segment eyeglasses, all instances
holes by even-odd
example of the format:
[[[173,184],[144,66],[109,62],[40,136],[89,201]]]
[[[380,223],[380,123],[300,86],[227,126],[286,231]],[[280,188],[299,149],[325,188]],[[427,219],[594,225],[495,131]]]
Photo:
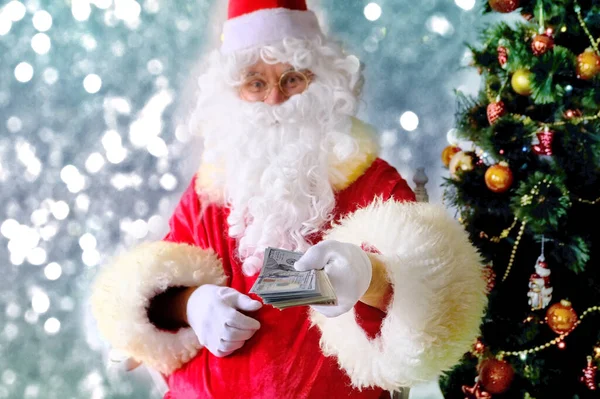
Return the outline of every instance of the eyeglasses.
[[[310,83],[313,73],[291,70],[282,74],[278,82],[278,88],[288,98],[294,95],[303,93]],[[271,92],[274,86],[268,83],[263,77],[257,76],[253,76],[246,79],[240,86],[240,96],[247,101],[256,102],[265,101]]]

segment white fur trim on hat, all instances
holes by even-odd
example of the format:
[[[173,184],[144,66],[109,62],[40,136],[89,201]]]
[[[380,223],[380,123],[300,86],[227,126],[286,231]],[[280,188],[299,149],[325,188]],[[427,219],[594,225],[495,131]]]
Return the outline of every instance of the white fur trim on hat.
[[[223,38],[221,49],[222,54],[230,54],[240,50],[271,44],[287,38],[305,39],[312,39],[316,37],[323,37],[316,15],[311,11],[292,10],[284,8],[273,8],[260,10],[231,19],[224,23]]]
[[[341,368],[347,372],[356,388],[377,387],[392,391],[402,387],[409,387],[421,382],[433,380],[459,362],[463,354],[469,351],[478,334],[487,301],[480,257],[463,228],[448,216],[444,207],[423,203],[403,203],[392,201],[383,202],[378,200],[366,208],[357,211],[331,230],[325,238],[356,244],[367,243],[378,249],[382,255],[372,255],[385,265],[394,293],[378,336],[371,340],[357,322],[354,309],[336,318],[328,318],[316,312],[311,312],[311,319],[322,331],[321,346],[324,354],[336,357]]]

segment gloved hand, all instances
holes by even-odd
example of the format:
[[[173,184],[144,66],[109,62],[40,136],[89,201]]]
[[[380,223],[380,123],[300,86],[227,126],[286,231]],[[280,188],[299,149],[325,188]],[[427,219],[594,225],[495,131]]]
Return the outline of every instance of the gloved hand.
[[[256,301],[232,288],[207,284],[199,287],[189,297],[186,308],[188,322],[196,334],[201,344],[217,357],[226,357],[244,345],[247,340],[251,338],[260,327],[260,323],[256,320],[245,315],[239,311],[245,311],[249,312],[256,311],[262,307],[261,303]]]
[[[307,271],[313,269],[324,269],[332,284],[338,300],[338,305],[334,306],[312,305],[311,307],[327,317],[336,317],[349,311],[365,293],[369,287],[372,276],[372,264],[366,253],[359,247],[353,244],[339,242],[332,240],[325,240],[310,248],[295,264],[295,269],[299,271]]]

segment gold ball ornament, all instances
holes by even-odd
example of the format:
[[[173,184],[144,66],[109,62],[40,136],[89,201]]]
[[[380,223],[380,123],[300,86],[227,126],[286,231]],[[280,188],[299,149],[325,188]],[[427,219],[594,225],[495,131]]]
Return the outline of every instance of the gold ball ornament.
[[[570,302],[566,300],[561,300],[560,302],[553,305],[548,309],[546,314],[548,326],[557,334],[563,334],[572,330],[575,326],[578,320],[578,317]]]
[[[498,164],[490,166],[487,170],[485,174],[485,182],[488,188],[493,192],[498,193],[502,193],[506,191],[511,187],[513,180],[513,175],[507,163],[503,162],[498,163]]]
[[[474,160],[473,156],[463,151],[459,151],[453,155],[449,163],[449,170],[450,174],[453,179],[457,179],[460,177],[460,173],[472,171],[474,167]]]
[[[531,86],[533,78],[533,73],[526,69],[522,68],[515,71],[512,76],[511,81],[511,85],[514,91],[519,94],[525,96],[529,96],[532,92],[532,88]]]
[[[450,162],[453,156],[457,153],[461,151],[460,147],[454,145],[450,145],[446,147],[445,147],[442,153],[442,161],[445,167],[449,167]]]
[[[587,49],[584,53],[580,54],[577,58],[577,78],[584,80],[589,80],[593,78],[600,73],[600,56],[591,49]]]

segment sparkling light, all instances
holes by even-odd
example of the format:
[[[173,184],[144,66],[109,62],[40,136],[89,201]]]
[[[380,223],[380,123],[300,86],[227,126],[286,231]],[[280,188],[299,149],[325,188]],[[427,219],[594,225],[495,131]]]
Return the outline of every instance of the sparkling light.
[[[61,324],[59,320],[55,318],[48,318],[44,324],[44,329],[49,335],[53,335],[57,334],[60,330],[61,326]]]
[[[78,209],[86,213],[89,209],[90,203],[90,197],[84,194],[81,194],[77,196],[76,201],[76,205]]]
[[[62,181],[66,184],[69,191],[73,193],[77,193],[81,191],[85,186],[85,176],[81,175],[79,171],[75,166],[71,165],[66,165],[61,171],[60,176]]]
[[[71,8],[72,14],[75,19],[79,21],[86,21],[89,17],[91,13],[91,8],[90,4],[88,0],[72,0],[71,4]]]
[[[42,314],[47,312],[50,306],[50,300],[46,293],[38,289],[36,289],[32,297],[32,309],[38,314]]]
[[[97,42],[95,38],[89,34],[84,34],[81,39],[81,43],[84,48],[88,51],[93,51],[97,46]]]
[[[82,250],[86,251],[87,250],[92,250],[96,248],[97,242],[96,238],[91,234],[89,233],[85,233],[84,235],[80,237],[79,242],[79,244]]]
[[[160,9],[160,5],[158,1],[156,0],[146,0],[144,3],[144,9],[149,13],[153,14],[157,13]]]
[[[404,112],[400,118],[400,123],[403,129],[407,131],[412,131],[416,130],[419,124],[419,119],[417,115],[413,112],[411,111],[406,111],[408,112]]]
[[[6,324],[6,325],[3,332],[7,340],[10,341],[14,340],[18,336],[19,332],[19,329],[17,325],[10,323],[8,324]]]
[[[2,377],[2,382],[7,385],[11,385],[14,384],[17,379],[17,375],[16,374],[13,370],[9,369],[8,369],[3,372]]]
[[[104,135],[101,141],[104,148],[107,152],[122,148],[122,139],[120,135],[117,131],[113,130],[108,130]]]
[[[49,264],[44,268],[44,273],[47,279],[53,281],[59,279],[62,274],[62,268],[58,263],[54,262],[53,262]]]
[[[64,220],[69,215],[70,209],[67,203],[63,201],[58,201],[54,203],[53,203],[51,207],[51,212],[56,219],[59,220]]]
[[[7,13],[1,12],[0,13],[0,37],[9,33],[12,27],[12,22],[10,18]]]
[[[44,10],[40,10],[35,13],[32,20],[33,25],[38,31],[42,32],[46,32],[51,28],[52,24],[52,18],[51,14]]]
[[[426,25],[428,29],[432,32],[436,33],[444,37],[452,35],[454,32],[454,28],[445,16],[441,15],[433,15],[427,20]]]
[[[163,71],[163,66],[160,60],[156,59],[151,59],[153,60],[148,61],[147,66],[148,71],[152,74],[154,75],[158,75],[162,73]]]
[[[167,90],[162,90],[150,98],[150,99],[141,110],[136,120],[134,120],[130,126],[129,137],[132,144],[137,147],[146,147],[154,137],[158,136],[162,131],[163,126],[162,115],[165,110],[173,101],[173,94]]]
[[[168,156],[168,149],[166,144],[162,138],[158,137],[154,137],[148,142],[147,149],[150,154],[158,158]]]
[[[38,398],[39,396],[40,391],[40,387],[36,385],[28,385],[25,389],[24,393],[25,399],[29,399]]]
[[[138,21],[141,11],[141,5],[134,0],[115,0],[115,16],[120,19],[130,24],[134,24]]]
[[[89,154],[91,155],[87,158],[85,165],[87,171],[92,174],[98,173],[102,168],[105,164],[105,161],[101,154],[96,152],[96,153]]]
[[[46,209],[36,209],[31,215],[31,222],[37,227],[41,226],[47,223],[49,218],[49,211]]]
[[[29,310],[25,312],[24,318],[26,322],[30,324],[34,324],[38,321],[39,317],[38,313],[37,313],[33,310]]]
[[[61,299],[60,304],[60,309],[64,311],[71,311],[74,309],[75,305],[75,303],[73,299],[69,297],[65,297]]]
[[[364,14],[367,20],[371,21],[375,21],[379,19],[380,18],[382,14],[382,10],[380,6],[376,3],[371,3],[367,4],[364,9]]]
[[[476,3],[476,0],[455,0],[455,4],[459,7],[467,11],[473,9]]]
[[[94,74],[88,74],[84,79],[83,84],[84,88],[88,93],[93,94],[97,93],[101,88],[102,86],[102,81],[100,77],[98,75]]]
[[[31,250],[28,255],[27,253],[27,259],[30,264],[38,266],[41,265],[46,262],[47,257],[47,253],[46,252],[43,248],[38,247]]]
[[[25,62],[21,62],[15,67],[14,74],[16,79],[20,82],[24,83],[29,82],[32,78],[34,73],[34,69],[33,68],[29,63]]]
[[[84,264],[90,267],[92,267],[98,265],[100,261],[100,253],[96,250],[90,250],[88,251],[84,251],[82,254],[82,260]]]
[[[6,310],[6,314],[9,318],[14,319],[20,316],[21,314],[21,310],[20,306],[16,303],[12,302],[7,305]]]
[[[0,226],[0,233],[5,237],[8,239],[12,239],[17,233],[18,235],[20,225],[16,220],[12,219],[6,219]]]
[[[41,55],[48,53],[51,47],[51,41],[48,35],[43,33],[39,33],[34,35],[31,41],[31,45],[34,51]]]
[[[171,173],[167,173],[162,176],[160,180],[160,184],[162,188],[168,191],[171,191],[175,189],[177,185],[177,181],[176,177],[172,174]]]
[[[15,116],[12,116],[8,118],[6,125],[7,129],[12,133],[16,133],[19,132],[22,128],[22,123],[21,119]]]
[[[20,21],[25,15],[27,10],[24,4],[18,1],[12,1],[4,6],[3,12],[14,22]]]
[[[46,83],[50,85],[53,85],[58,79],[59,75],[57,70],[53,68],[49,67],[44,70],[43,74],[43,78]]]
[[[112,4],[112,0],[92,0],[92,4],[101,9],[108,9]]]
[[[155,233],[161,233],[164,227],[164,218],[159,215],[153,215],[148,221],[148,225],[149,231]]]

